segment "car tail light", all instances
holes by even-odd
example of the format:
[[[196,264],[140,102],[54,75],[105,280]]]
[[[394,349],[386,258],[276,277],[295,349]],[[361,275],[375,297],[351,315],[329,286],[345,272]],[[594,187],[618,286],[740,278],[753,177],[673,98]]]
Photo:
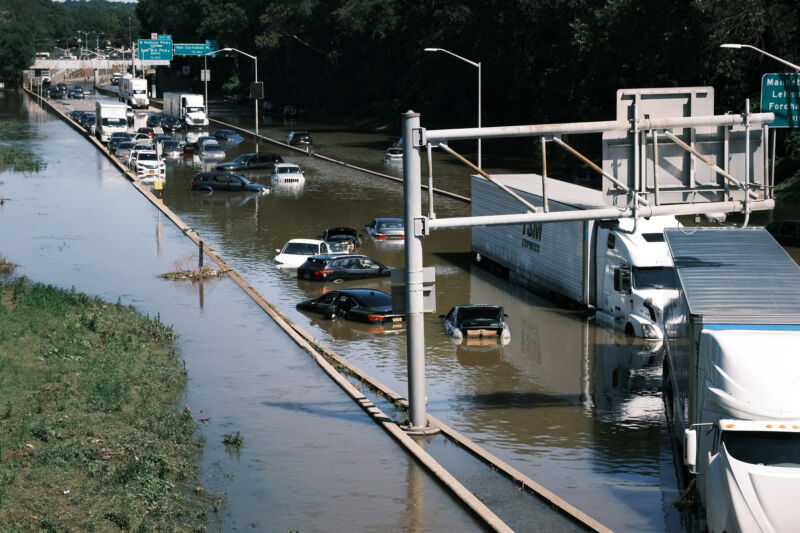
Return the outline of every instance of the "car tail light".
[[[333,270],[320,270],[315,273],[316,275],[320,275],[325,276],[328,274],[334,273],[333,272]]]
[[[383,240],[387,239],[387,236],[383,234],[375,234],[375,238],[379,240]]]
[[[382,322],[385,318],[383,315],[371,314],[366,318],[371,322]]]

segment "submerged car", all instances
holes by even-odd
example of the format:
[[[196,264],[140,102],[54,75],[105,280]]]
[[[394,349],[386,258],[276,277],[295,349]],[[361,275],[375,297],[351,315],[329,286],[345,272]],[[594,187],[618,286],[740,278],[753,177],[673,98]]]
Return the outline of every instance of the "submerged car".
[[[326,242],[334,242],[347,244],[349,251],[352,252],[362,247],[362,242],[361,237],[355,229],[347,227],[336,227],[332,228],[326,229],[319,238]]]
[[[267,152],[262,153],[251,153],[241,154],[231,161],[220,163],[216,165],[217,170],[240,170],[264,168],[271,168],[278,163],[283,163],[282,157],[278,154]]]
[[[286,140],[286,144],[293,146],[308,146],[312,144],[312,140],[310,134],[307,130],[292,130],[287,136]]]
[[[275,251],[279,253],[275,258],[278,267],[285,268],[296,268],[303,264],[310,257],[322,254],[347,254],[347,246],[334,243],[327,243],[321,240],[315,239],[292,239],[286,243],[282,249]]]
[[[446,331],[456,345],[469,344],[476,340],[481,344],[485,341],[495,342],[505,345],[510,342],[510,331],[506,320],[507,316],[504,311],[502,306],[472,304],[453,307],[446,315],[440,315]]]
[[[367,289],[343,289],[341,290],[331,291],[317,298],[303,301],[297,304],[298,309],[322,314],[326,318],[333,318],[340,317],[345,319],[373,324],[389,324],[401,327],[405,319],[405,315],[392,312],[392,296],[382,291]]]
[[[404,240],[404,222],[402,218],[379,217],[372,220],[369,224],[365,226],[366,231],[376,240]]]
[[[390,146],[386,151],[384,157],[384,161],[388,163],[391,162],[402,162],[403,156],[403,148],[396,146]]]
[[[290,163],[276,163],[271,174],[271,180],[273,184],[303,184],[305,180],[304,174],[297,164]]]
[[[197,153],[202,159],[207,160],[223,159],[226,156],[223,148],[216,140],[206,140],[198,145]]]
[[[352,279],[361,279],[383,277],[388,277],[395,268],[386,266],[371,258],[363,255],[340,255],[326,254],[311,257],[298,267],[297,276],[299,280],[324,281],[340,281]]]
[[[191,183],[191,190],[210,191],[231,191],[235,192],[250,191],[256,191],[265,194],[269,193],[269,188],[262,184],[251,182],[241,175],[229,173],[217,172],[198,173],[193,179]]]
[[[244,140],[242,136],[234,130],[228,129],[221,129],[219,130],[215,130],[210,134],[220,143],[227,146],[231,146],[239,143]]]
[[[162,149],[162,156],[169,158],[179,158],[183,156],[183,148],[178,140],[166,140],[161,143]]]
[[[162,159],[158,156],[157,152],[152,150],[135,150],[130,157],[129,166],[135,171],[141,182],[148,182],[165,177],[165,164]]]
[[[182,124],[178,118],[170,116],[162,116],[161,125],[162,130],[169,131],[176,131],[182,128]]]

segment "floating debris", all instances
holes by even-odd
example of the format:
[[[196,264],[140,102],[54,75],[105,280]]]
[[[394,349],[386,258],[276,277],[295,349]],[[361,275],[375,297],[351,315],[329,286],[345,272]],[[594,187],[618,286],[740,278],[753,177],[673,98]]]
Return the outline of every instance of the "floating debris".
[[[174,280],[184,280],[197,281],[224,276],[231,269],[214,269],[204,265],[202,268],[197,268],[189,270],[182,270],[161,274],[158,276],[162,278]]]

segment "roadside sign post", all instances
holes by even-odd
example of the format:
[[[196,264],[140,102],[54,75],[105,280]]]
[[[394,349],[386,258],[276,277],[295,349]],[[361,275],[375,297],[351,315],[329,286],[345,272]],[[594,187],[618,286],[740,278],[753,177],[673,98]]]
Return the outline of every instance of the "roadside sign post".
[[[763,75],[761,93],[761,112],[774,112],[775,120],[769,126],[773,128],[781,127],[786,128],[795,128],[800,126],[800,73],[769,73]]]

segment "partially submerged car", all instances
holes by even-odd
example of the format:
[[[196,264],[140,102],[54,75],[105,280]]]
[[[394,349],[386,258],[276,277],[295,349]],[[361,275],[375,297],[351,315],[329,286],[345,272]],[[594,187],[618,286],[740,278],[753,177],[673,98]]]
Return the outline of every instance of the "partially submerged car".
[[[384,277],[389,277],[395,268],[387,266],[369,257],[362,255],[353,255],[325,254],[313,256],[309,258],[297,268],[297,274],[298,280],[322,281],[331,281],[335,282],[353,279],[362,279]]]
[[[305,130],[291,130],[287,136],[286,140],[286,144],[293,146],[304,146],[308,147],[312,144],[312,140],[309,131]]]
[[[175,140],[166,140],[161,143],[162,149],[162,157],[173,159],[182,157],[184,152],[182,147],[179,141]]]
[[[351,253],[362,247],[362,242],[361,237],[355,229],[346,227],[327,228],[319,238],[326,242],[334,242],[347,244],[348,248]]]
[[[470,344],[477,341],[478,344],[485,344],[491,342],[505,345],[509,343],[511,337],[505,314],[502,306],[472,304],[468,305],[455,306],[445,315],[440,315],[446,331],[455,345]]]
[[[217,170],[224,170],[228,171],[235,170],[243,170],[265,168],[272,169],[276,163],[283,163],[282,157],[278,154],[267,152],[261,153],[249,153],[241,154],[229,162],[223,162],[216,165]]]
[[[213,160],[222,159],[226,156],[223,147],[215,140],[206,140],[198,146],[197,152],[200,157],[205,160]]]
[[[396,146],[390,146],[386,151],[384,157],[384,161],[387,163],[395,163],[402,162],[403,156],[403,148]]]
[[[219,143],[224,145],[228,147],[233,146],[240,143],[244,140],[242,136],[234,130],[230,129],[220,129],[212,132],[211,135],[216,138]]]
[[[382,291],[360,288],[362,289],[346,289],[331,291],[317,298],[303,301],[297,304],[298,309],[322,314],[326,318],[335,318],[340,317],[345,319],[373,324],[390,324],[401,328],[405,319],[405,315],[392,312],[392,296]]]
[[[369,224],[365,226],[366,231],[376,240],[404,240],[404,222],[402,218],[384,217],[380,217],[372,220]]]
[[[305,180],[304,174],[297,164],[290,163],[276,163],[271,174],[271,182],[274,184],[303,184]]]
[[[275,249],[278,254],[275,258],[278,267],[283,268],[296,268],[303,264],[310,257],[322,254],[347,254],[347,246],[336,243],[327,243],[318,239],[290,239],[281,250]]]
[[[139,179],[144,183],[156,181],[165,177],[165,163],[158,155],[156,151],[152,150],[136,150],[131,153],[129,165],[136,173]]]
[[[206,172],[198,173],[192,180],[190,190],[211,191],[230,191],[234,192],[251,191],[258,192],[265,194],[269,194],[269,188],[262,184],[251,182],[241,175],[221,172]]]

